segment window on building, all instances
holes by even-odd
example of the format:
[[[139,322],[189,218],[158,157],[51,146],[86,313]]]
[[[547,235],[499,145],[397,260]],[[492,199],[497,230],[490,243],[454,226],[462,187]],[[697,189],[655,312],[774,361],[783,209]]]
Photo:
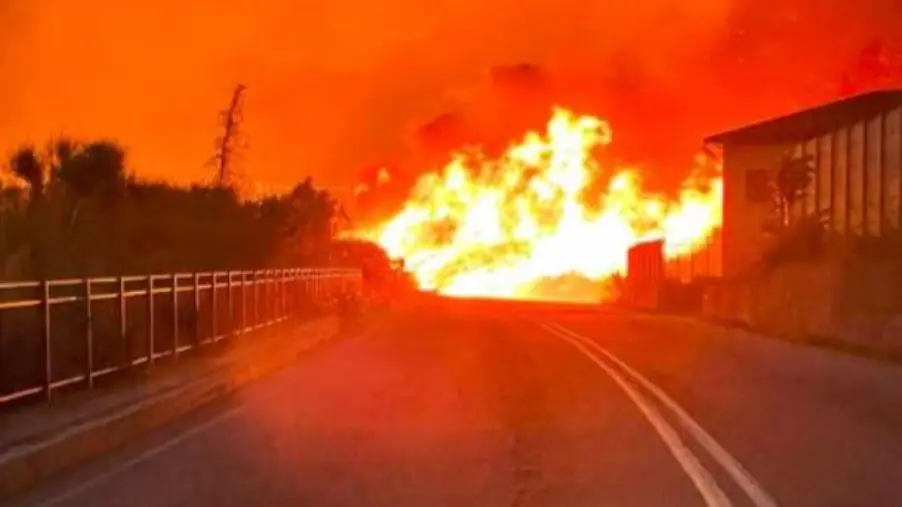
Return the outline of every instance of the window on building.
[[[771,190],[769,174],[766,169],[751,169],[746,172],[746,180],[745,184],[746,194],[746,201],[753,203],[765,203],[771,201]]]
[[[848,209],[847,202],[849,196],[848,189],[847,171],[848,165],[849,131],[846,127],[834,133],[834,149],[832,150],[833,168],[833,196],[832,213],[834,229],[841,234],[846,233],[848,229],[847,212]]]
[[[864,152],[865,130],[863,122],[851,126],[848,151],[849,155],[848,166],[849,198],[848,203],[849,231],[854,234],[863,234],[865,230],[864,215],[864,193],[865,189],[864,182]]]
[[[817,193],[818,201],[817,206],[818,212],[822,214],[827,220],[832,222],[832,216],[831,212],[833,191],[832,156],[833,139],[832,134],[820,137],[818,141],[817,170]]]
[[[884,132],[884,191],[886,222],[889,228],[898,229],[902,228],[902,203],[900,203],[902,190],[902,109],[897,109],[887,114]]]
[[[866,193],[865,216],[867,235],[877,236],[881,235],[884,216],[882,159],[883,143],[883,115],[868,120],[866,128],[866,172],[865,179]]]

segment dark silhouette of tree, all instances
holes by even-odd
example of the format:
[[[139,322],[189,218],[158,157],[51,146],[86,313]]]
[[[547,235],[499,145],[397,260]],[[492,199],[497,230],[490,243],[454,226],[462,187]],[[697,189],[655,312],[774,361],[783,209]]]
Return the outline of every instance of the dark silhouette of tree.
[[[232,186],[199,184],[187,188],[128,176],[125,151],[113,141],[79,141],[63,138],[51,142],[42,157],[31,147],[20,148],[9,162],[10,172],[29,186],[0,192],[0,263],[9,278],[73,277],[223,269],[252,269],[326,263],[329,259],[334,225],[342,212],[331,194],[316,187],[308,177],[286,193],[250,200],[241,198]]]
[[[61,137],[50,142],[47,150],[50,163],[50,170],[51,178],[59,178],[59,173],[62,167],[69,163],[79,148],[78,142],[66,137]]]
[[[330,193],[317,188],[309,177],[288,192],[257,199],[242,199],[234,188],[214,182],[184,187],[128,175],[125,151],[113,141],[85,141],[63,138],[51,141],[41,153],[26,145],[11,155],[8,171],[24,183],[0,188],[0,280],[32,280],[296,267],[327,262],[332,246],[332,223],[337,207]],[[18,361],[26,357],[39,357],[39,343],[32,333],[44,322],[39,307],[31,311],[0,312],[0,355],[13,351],[0,370],[0,386],[6,391],[22,377],[36,378],[38,361]],[[76,304],[53,311],[52,326],[61,337],[54,344],[54,367],[83,365],[84,350],[80,332],[84,325],[83,307]],[[113,304],[96,306],[94,351],[100,362],[123,353],[123,342]],[[180,333],[187,339],[197,337],[198,323],[211,321],[197,313],[212,311],[195,309],[192,297],[179,299]],[[127,351],[145,330],[138,319],[128,319]],[[29,288],[17,293],[24,299],[39,297],[41,293]],[[71,293],[62,288],[57,288],[54,294]]]
[[[100,196],[108,198],[123,188],[125,180],[125,153],[123,149],[114,143],[107,141],[96,141],[83,146],[69,145],[63,149],[70,150],[60,159],[60,163],[55,172],[56,176],[77,199],[87,199]]]
[[[823,251],[825,242],[824,211],[809,214],[793,220],[792,212],[809,194],[811,185],[814,180],[815,169],[812,155],[795,156],[787,154],[780,159],[773,182],[773,195],[777,221],[766,228],[773,234],[773,241],[762,258],[767,266],[774,266],[788,262],[808,261],[819,256]]]
[[[36,203],[40,200],[44,193],[44,166],[33,146],[28,145],[20,148],[14,152],[10,159],[9,165],[12,172],[19,178],[28,185],[30,192],[30,203]]]
[[[774,182],[774,198],[779,220],[779,226],[784,228],[790,225],[792,211],[797,203],[801,202],[806,196],[813,179],[815,170],[812,155],[797,156],[785,155],[780,159]]]
[[[302,259],[306,262],[324,262],[328,260],[328,249],[333,233],[333,223],[340,215],[340,208],[334,198],[327,192],[317,189],[310,178],[307,178],[283,196],[268,198],[262,201],[260,210],[262,221],[272,238],[277,238],[278,244],[272,245],[272,249],[283,263],[290,259]]]
[[[235,177],[233,164],[240,141],[240,131],[243,118],[243,95],[246,89],[246,85],[238,84],[233,93],[229,106],[219,114],[222,128],[222,134],[216,141],[216,153],[213,158],[217,165],[216,184],[220,186],[228,186],[234,184]]]

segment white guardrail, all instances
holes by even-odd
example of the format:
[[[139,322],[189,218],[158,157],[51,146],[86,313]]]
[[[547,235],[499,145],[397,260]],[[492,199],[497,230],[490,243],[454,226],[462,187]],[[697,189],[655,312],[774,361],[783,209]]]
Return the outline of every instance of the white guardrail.
[[[0,405],[19,399],[42,395],[49,400],[54,390],[78,384],[93,389],[95,380],[111,373],[169,357],[174,359],[192,349],[278,323],[321,305],[343,291],[361,291],[362,279],[360,270],[345,268],[299,268],[289,269],[162,274],[152,275],[14,282],[0,282]]]

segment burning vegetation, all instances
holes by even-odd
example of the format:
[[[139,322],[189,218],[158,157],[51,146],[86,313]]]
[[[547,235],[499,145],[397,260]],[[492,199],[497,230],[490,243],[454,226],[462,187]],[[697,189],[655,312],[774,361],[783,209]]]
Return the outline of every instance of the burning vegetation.
[[[699,155],[679,190],[671,196],[644,191],[640,169],[608,163],[605,154],[614,137],[610,125],[602,119],[557,108],[543,132],[530,132],[497,157],[475,148],[455,152],[443,168],[420,176],[399,212],[379,224],[352,232],[353,236],[371,240],[382,246],[392,257],[401,258],[421,288],[448,295],[535,299],[599,300],[605,297],[611,277],[625,271],[628,248],[638,241],[663,237],[668,258],[686,255],[702,247],[721,221],[722,184],[719,161],[708,155]]]

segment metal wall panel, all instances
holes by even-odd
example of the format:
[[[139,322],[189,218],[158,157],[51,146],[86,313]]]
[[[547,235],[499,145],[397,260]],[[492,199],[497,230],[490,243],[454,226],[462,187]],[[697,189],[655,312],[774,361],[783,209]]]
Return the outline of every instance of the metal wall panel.
[[[859,235],[865,233],[865,223],[864,219],[865,211],[864,195],[865,191],[865,184],[864,180],[865,130],[863,122],[851,126],[849,145],[848,177],[849,185],[849,199],[848,203],[849,229],[851,233]]]
[[[795,201],[789,211],[790,222],[796,222],[805,216],[805,199],[804,197]],[[791,151],[791,157],[798,158],[804,156],[804,144],[800,143],[794,145]]]
[[[817,165],[817,193],[818,199],[817,208],[820,213],[826,216],[828,221],[832,223],[832,214],[831,214],[833,190],[832,157],[833,155],[832,150],[833,144],[831,135],[826,135],[819,138],[818,153],[816,161]]]
[[[806,187],[804,197],[804,216],[811,216],[815,214],[817,209],[818,191],[818,182],[817,151],[818,145],[816,139],[812,139],[804,143],[804,155],[810,157],[812,171],[809,185]]]
[[[835,231],[842,234],[848,232],[848,219],[847,215],[848,209],[847,203],[849,195],[848,190],[848,160],[849,148],[848,144],[849,138],[849,129],[842,129],[834,133],[833,138],[833,186],[832,223]]]
[[[867,121],[865,147],[866,151],[865,166],[865,192],[866,206],[865,211],[866,233],[871,236],[878,236],[882,233],[884,214],[883,209],[884,205],[882,192],[883,182],[882,159],[883,144],[882,125],[883,119],[882,115]]]
[[[902,191],[902,109],[896,109],[886,114],[883,146],[884,170],[884,192],[886,223],[890,228],[899,229],[902,225],[902,203],[900,203]]]

